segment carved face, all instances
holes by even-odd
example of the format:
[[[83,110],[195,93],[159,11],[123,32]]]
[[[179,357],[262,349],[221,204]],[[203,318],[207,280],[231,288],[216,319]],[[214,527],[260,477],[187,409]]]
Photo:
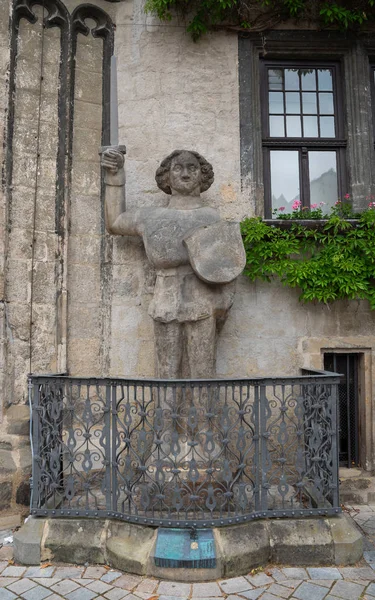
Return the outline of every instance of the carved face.
[[[201,168],[199,162],[195,156],[189,152],[183,152],[172,159],[170,170],[170,185],[171,189],[182,195],[191,195],[195,192],[199,195],[202,177]]]

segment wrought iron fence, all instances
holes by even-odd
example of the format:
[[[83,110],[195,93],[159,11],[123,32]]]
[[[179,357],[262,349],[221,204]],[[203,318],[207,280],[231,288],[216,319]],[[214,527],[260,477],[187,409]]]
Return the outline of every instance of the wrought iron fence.
[[[340,377],[332,373],[291,378],[264,378],[233,380],[166,381],[155,380],[89,379],[55,376],[31,376],[29,382],[32,423],[33,467],[31,511],[33,515],[110,517],[157,526],[189,527],[193,524],[205,527],[233,524],[257,518],[339,513],[336,396]]]

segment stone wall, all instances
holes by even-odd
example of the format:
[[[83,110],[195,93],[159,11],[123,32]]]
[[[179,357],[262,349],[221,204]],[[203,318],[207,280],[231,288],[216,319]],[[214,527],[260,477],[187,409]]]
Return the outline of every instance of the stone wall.
[[[3,420],[0,429],[0,508],[13,510],[28,499],[25,482],[31,470],[28,442],[27,373],[31,372],[68,372],[72,375],[153,377],[154,373],[153,326],[147,312],[155,278],[138,238],[111,238],[104,229],[98,149],[103,140],[103,39],[78,33],[74,67],[74,89],[70,71],[64,83],[72,95],[59,104],[63,78],[59,64],[63,32],[57,27],[41,29],[41,8],[36,6],[37,23],[21,19],[15,73],[12,178],[0,193],[0,246],[1,278],[0,400]],[[162,158],[175,148],[192,148],[203,154],[215,167],[215,183],[204,196],[206,203],[219,208],[223,217],[238,221],[259,211],[261,184],[249,178],[241,182],[238,40],[235,33],[215,32],[194,44],[179,21],[164,25],[143,13],[141,0],[114,3],[98,0],[92,4],[107,12],[116,25],[115,48],[118,64],[120,143],[126,143],[127,207],[165,205],[167,198],[156,186],[153,175]],[[375,316],[364,302],[339,302],[330,307],[299,304],[298,293],[275,284],[254,284],[241,277],[233,309],[221,333],[218,346],[217,372],[220,377],[260,375],[294,375],[303,367],[323,367],[323,349],[353,350],[363,355],[362,433],[366,468],[372,468],[372,410],[373,386],[372,382]],[[7,3],[0,4],[0,136],[4,135],[9,57]],[[70,0],[64,4],[71,15],[79,2]],[[62,168],[64,179],[55,185]],[[61,138],[66,142],[61,160]],[[60,119],[64,105],[67,119]],[[255,170],[261,173],[261,159]],[[97,23],[89,21],[90,30]]]

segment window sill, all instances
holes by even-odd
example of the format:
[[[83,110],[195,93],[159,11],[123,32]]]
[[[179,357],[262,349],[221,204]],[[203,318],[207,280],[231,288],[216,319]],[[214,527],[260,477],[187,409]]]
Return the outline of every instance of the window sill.
[[[275,226],[281,229],[291,229],[292,225],[297,224],[302,226],[308,229],[318,229],[323,227],[328,221],[328,219],[263,219],[264,223],[270,226]],[[346,221],[354,227],[359,225],[359,219],[347,219]]]

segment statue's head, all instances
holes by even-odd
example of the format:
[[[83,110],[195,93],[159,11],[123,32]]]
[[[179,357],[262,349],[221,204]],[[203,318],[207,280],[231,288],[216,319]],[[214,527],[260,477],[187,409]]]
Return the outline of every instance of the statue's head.
[[[180,150],[175,150],[163,160],[156,172],[155,177],[158,187],[168,194],[172,194],[172,190],[182,195],[196,195],[207,190],[212,184],[214,180],[214,175],[212,165],[198,153],[194,151]]]

